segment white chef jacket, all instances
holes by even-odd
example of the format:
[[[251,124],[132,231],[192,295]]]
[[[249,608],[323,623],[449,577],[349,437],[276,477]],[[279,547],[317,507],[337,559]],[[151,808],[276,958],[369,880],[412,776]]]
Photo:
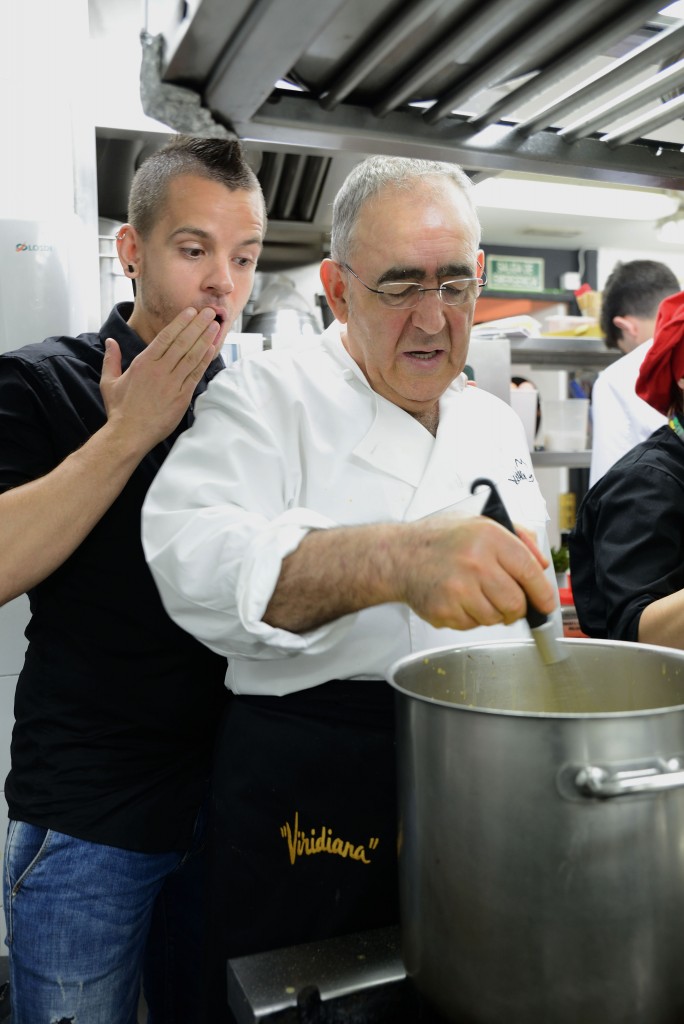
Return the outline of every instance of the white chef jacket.
[[[618,460],[635,446],[648,438],[652,433],[666,422],[666,418],[636,394],[635,388],[641,365],[652,343],[649,339],[621,357],[600,373],[592,388],[592,449],[589,484],[593,486]]]
[[[436,438],[405,411],[374,392],[341,341],[338,323],[305,347],[273,351],[238,363],[219,373],[195,405],[196,420],[175,445],[152,484],[143,509],[143,541],[147,557],[167,612],[177,623],[214,650],[230,657],[227,684],[236,693],[279,695],[311,687],[331,679],[382,679],[391,662],[413,651],[448,645],[530,637],[526,622],[461,631],[433,628],[400,602],[362,610],[300,635],[266,625],[261,619],[277,583],[283,558],[294,550],[309,530],[378,522],[412,521],[464,503],[463,513],[474,514],[470,483],[482,475],[495,480],[513,522],[534,530],[539,546],[548,553],[546,505],[536,482],[521,421],[508,405],[459,376],[442,396]]]

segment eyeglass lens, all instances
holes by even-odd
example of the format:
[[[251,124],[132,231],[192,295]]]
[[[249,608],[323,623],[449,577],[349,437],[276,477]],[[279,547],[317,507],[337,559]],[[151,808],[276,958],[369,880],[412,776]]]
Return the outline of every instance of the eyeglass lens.
[[[484,283],[481,279],[474,278],[468,279],[463,278],[443,283],[439,288],[427,289],[416,283],[398,282],[391,282],[383,283],[382,288],[378,290],[379,299],[384,305],[396,308],[411,308],[417,305],[424,293],[433,291],[438,292],[441,299],[445,304],[453,306],[463,305],[477,298]]]

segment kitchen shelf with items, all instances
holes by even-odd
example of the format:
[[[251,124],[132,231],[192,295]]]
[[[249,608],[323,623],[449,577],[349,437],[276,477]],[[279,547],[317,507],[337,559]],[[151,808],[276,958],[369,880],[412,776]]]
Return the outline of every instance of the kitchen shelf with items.
[[[550,371],[557,383],[556,402],[547,394],[539,394],[542,426],[537,439],[536,424],[532,430],[528,423],[528,436],[534,464],[541,467],[587,468],[591,463],[591,450],[587,446],[587,424],[573,427],[559,423],[554,425],[555,442],[552,447],[543,443],[552,413],[567,415],[580,412],[580,406],[573,403],[581,401],[587,417],[591,385],[597,374],[616,360],[622,353],[607,348],[594,318],[567,316],[551,317],[546,325],[556,322],[569,332],[548,330],[544,334],[538,329],[542,326],[534,318],[522,315],[479,324],[472,331],[479,345],[506,342],[511,382],[521,379],[515,377],[516,369],[524,375]],[[570,393],[574,392],[574,397],[565,394],[565,374],[569,375]],[[564,432],[572,442],[565,447],[559,442]],[[585,381],[584,391],[578,383],[583,377]]]
[[[497,345],[506,351],[498,356],[501,380],[499,394],[515,409],[524,424],[534,472],[547,504],[550,541],[555,544],[573,523],[566,523],[561,507],[569,497],[577,504],[587,491],[592,456],[591,447],[590,397],[596,377],[621,354],[607,349],[600,327],[600,294],[597,290],[597,253],[511,251],[488,253],[486,269],[489,283],[478,303],[471,341],[476,338],[473,356],[475,380],[491,390],[494,375],[481,351]],[[582,421],[570,429],[560,420],[553,424],[554,413],[564,419],[580,412]]]
[[[573,373],[569,373],[567,383],[567,389],[560,398],[543,397],[540,404],[541,429],[530,446],[533,462],[537,466],[563,466],[567,468],[587,468],[591,461],[591,451],[587,441],[590,435],[589,396],[593,381],[589,380],[582,384]]]
[[[586,418],[584,426],[574,427],[555,424],[556,441],[552,449],[544,443],[545,431],[552,413],[564,411],[566,415],[580,410],[572,403],[582,401],[586,417],[588,410],[588,394],[596,374],[620,357],[620,352],[607,349],[602,338],[581,336],[532,336],[527,333],[505,330],[488,334],[484,324],[475,330],[470,352],[477,367],[476,376],[484,387],[494,390],[490,363],[495,365],[501,380],[497,382],[499,397],[505,397],[502,389],[520,378],[515,376],[517,372],[535,379],[549,374],[556,381],[554,394],[538,392],[542,425],[537,435],[536,424],[526,426],[534,465],[548,467],[584,468],[590,465],[591,451],[587,446]],[[563,430],[576,434],[581,432],[582,437],[567,435],[574,442],[563,449],[558,441]],[[566,381],[575,393],[574,399],[566,395]],[[578,383],[582,378],[586,382],[584,391]],[[523,414],[516,400],[517,412]]]
[[[561,504],[569,494],[579,503],[587,490],[592,454],[590,446],[589,397],[598,372],[618,358],[620,353],[608,350],[602,337],[585,333],[542,333],[534,322],[520,324],[480,324],[475,331],[477,348],[506,348],[505,356],[499,356],[502,377],[508,374],[508,399],[520,416],[525,426],[534,471],[546,501],[550,519],[550,536],[557,541],[561,531],[560,522]],[[574,414],[580,414],[580,423],[564,422]]]
[[[521,336],[513,337],[509,336],[511,347],[511,363],[516,364],[524,364],[539,368],[583,372],[598,372],[612,363],[621,355],[620,351],[607,349],[603,339],[596,337],[578,336],[543,336],[535,337]]]
[[[603,369],[620,357],[620,352],[607,349],[602,338],[573,336],[559,337],[539,336],[511,340],[511,367],[524,365],[532,370],[546,370],[566,372],[576,380],[583,376],[592,380]],[[566,426],[554,424],[554,429],[560,437],[564,430],[577,433],[576,443],[566,446],[558,442],[552,447],[545,443],[544,415],[546,411],[547,423],[551,415],[563,410],[566,415],[581,412],[580,406],[575,404],[581,402],[586,417],[589,405],[588,397],[582,397],[578,386],[577,397],[569,397],[558,403],[541,400],[542,429],[535,446],[531,446],[533,463],[536,467],[564,467],[569,469],[588,468],[591,462],[591,451],[586,442],[586,425]]]

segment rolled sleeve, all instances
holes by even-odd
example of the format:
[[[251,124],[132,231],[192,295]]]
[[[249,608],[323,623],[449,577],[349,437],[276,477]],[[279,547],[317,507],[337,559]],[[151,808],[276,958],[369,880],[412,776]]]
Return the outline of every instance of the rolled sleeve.
[[[303,634],[296,634],[267,625],[262,619],[280,575],[283,560],[294,551],[310,530],[332,528],[336,524],[308,510],[290,510],[272,523],[256,537],[245,554],[238,581],[236,602],[241,626],[244,631],[271,648],[274,657],[293,652],[323,653],[337,643],[350,628],[356,616],[350,615],[322,627]]]
[[[339,526],[336,521],[314,510],[295,506],[298,476],[296,451],[284,453],[279,441],[293,434],[264,416],[258,402],[235,385],[231,371],[225,371],[216,378],[198,404],[198,416],[192,427],[181,436],[149,489],[141,514],[144,552],[166,611],[177,624],[216,652],[229,657],[276,659],[302,652],[319,653],[334,645],[350,629],[350,616],[302,635],[271,627],[261,620],[279,579],[283,559],[293,552],[310,530]],[[226,437],[225,447],[216,443]]]

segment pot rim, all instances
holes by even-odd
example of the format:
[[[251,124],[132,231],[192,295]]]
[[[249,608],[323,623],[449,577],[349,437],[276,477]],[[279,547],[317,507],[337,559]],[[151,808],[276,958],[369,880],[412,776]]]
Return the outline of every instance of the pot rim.
[[[442,707],[455,711],[518,718],[578,720],[589,720],[635,718],[666,715],[684,711],[684,703],[671,705],[620,711],[600,711],[582,712],[518,710],[475,706],[441,699],[412,691],[399,684],[394,677],[400,669],[446,654],[470,653],[504,647],[517,649],[537,646],[533,639],[520,639],[512,641],[502,640],[469,644],[452,644],[415,651],[396,660],[386,668],[386,680],[398,694],[431,705]],[[684,670],[684,650],[629,641],[587,638],[563,638],[558,641],[562,646],[605,647],[639,651],[646,649],[655,656],[659,654],[671,661],[680,661]]]

